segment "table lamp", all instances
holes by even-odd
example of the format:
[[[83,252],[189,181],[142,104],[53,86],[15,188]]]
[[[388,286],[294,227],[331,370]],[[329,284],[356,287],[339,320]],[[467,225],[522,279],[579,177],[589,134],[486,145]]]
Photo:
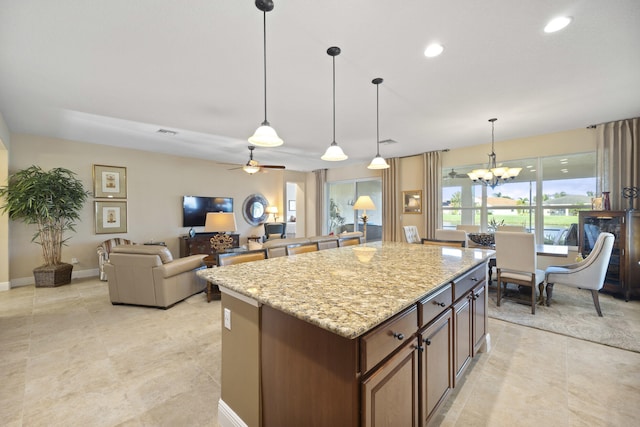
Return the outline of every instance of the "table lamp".
[[[266,212],[273,215],[273,221],[276,222],[277,220],[278,207],[276,206],[269,206],[266,208]]]
[[[219,233],[210,239],[211,246],[215,251],[220,252],[233,246],[233,238],[226,232],[231,232],[236,231],[237,227],[234,213],[212,212],[208,212],[206,216],[205,227],[205,232],[212,232]]]
[[[367,235],[367,225],[368,217],[366,213],[366,209],[372,210],[376,209],[374,204],[370,196],[359,196],[359,197],[353,207],[354,210],[363,210],[363,213],[361,217],[364,225],[363,227],[364,243],[366,243]]]

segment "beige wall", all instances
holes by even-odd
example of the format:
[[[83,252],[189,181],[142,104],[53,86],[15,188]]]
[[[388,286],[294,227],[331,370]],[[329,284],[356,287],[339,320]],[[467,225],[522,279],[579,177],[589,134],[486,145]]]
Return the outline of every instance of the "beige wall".
[[[272,170],[265,174],[249,175],[240,170],[229,171],[227,166],[222,166],[210,161],[151,153],[114,147],[13,133],[11,150],[9,154],[10,172],[36,164],[46,169],[64,167],[76,172],[88,190],[92,190],[92,164],[123,166],[127,168],[127,186],[128,232],[120,234],[94,234],[94,198],[90,197],[81,214],[81,219],[63,252],[63,261],[70,262],[71,258],[78,258],[79,262],[74,268],[74,274],[82,274],[83,270],[94,273],[97,266],[96,246],[102,241],[114,237],[124,237],[140,243],[152,240],[166,242],[174,256],[179,256],[178,237],[189,230],[182,226],[182,195],[225,196],[234,198],[234,207],[241,243],[245,245],[247,235],[263,235],[263,226],[252,227],[242,217],[242,204],[246,197],[254,193],[262,193],[269,202],[284,207],[285,178],[291,181],[306,182],[306,173]],[[32,269],[42,264],[39,246],[30,242],[35,229],[12,221],[9,225],[9,276],[13,284],[17,279],[17,284],[32,284]],[[297,215],[304,216],[304,211]]]
[[[0,290],[5,290],[9,289],[9,222],[8,215],[0,213]],[[1,113],[0,115],[0,186],[6,185],[8,176],[8,170],[9,154],[7,150],[10,146],[10,133]]]

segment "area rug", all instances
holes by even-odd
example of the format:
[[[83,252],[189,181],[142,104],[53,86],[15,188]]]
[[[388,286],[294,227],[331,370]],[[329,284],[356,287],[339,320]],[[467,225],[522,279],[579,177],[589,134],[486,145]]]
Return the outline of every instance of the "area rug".
[[[503,298],[500,308],[496,306],[496,290],[495,282],[489,289],[488,313],[489,317],[525,326],[535,328],[640,353],[640,301],[632,300],[625,302],[623,298],[617,298],[605,293],[601,292],[599,296],[603,317],[599,317],[595,309],[590,291],[558,285],[554,287],[552,303],[550,307],[540,304],[536,305],[536,314],[532,316],[530,305],[524,305],[509,299]]]

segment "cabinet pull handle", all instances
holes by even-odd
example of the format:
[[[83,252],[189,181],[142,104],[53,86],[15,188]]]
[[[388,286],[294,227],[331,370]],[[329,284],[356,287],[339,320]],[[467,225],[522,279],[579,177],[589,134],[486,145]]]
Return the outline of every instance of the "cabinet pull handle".
[[[415,346],[413,347],[421,352],[424,352],[424,347],[423,347],[419,345]]]
[[[471,277],[470,279],[475,282],[476,282],[479,280],[475,277]]]
[[[424,340],[423,338],[423,343],[424,341],[427,346],[428,346],[432,343],[431,342],[429,338],[425,338]]]
[[[401,333],[395,333],[394,331],[393,336],[393,337],[401,341],[402,340],[404,339],[404,335]]]
[[[475,293],[474,296],[474,300],[480,297],[480,294],[479,293]]]
[[[434,301],[434,304],[439,306],[441,307],[445,307],[446,305],[445,303]]]

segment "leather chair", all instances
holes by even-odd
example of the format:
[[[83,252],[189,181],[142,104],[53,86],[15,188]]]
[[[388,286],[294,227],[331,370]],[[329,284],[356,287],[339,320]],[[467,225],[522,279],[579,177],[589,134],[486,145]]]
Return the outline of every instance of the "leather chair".
[[[341,247],[357,245],[359,245],[363,243],[363,237],[359,236],[354,236],[350,237],[343,237],[338,240],[338,246]]]
[[[97,251],[99,267],[99,279],[102,281],[107,281],[107,276],[104,270],[104,264],[108,262],[110,253],[113,248],[119,245],[130,245],[134,243],[128,239],[120,238],[114,238],[106,240],[97,246]]]
[[[240,252],[218,253],[216,255],[217,266],[221,267],[222,266],[232,265],[247,262],[262,260],[267,259],[267,249],[258,249],[244,252]]]
[[[602,317],[602,314],[599,302],[598,291],[603,287],[606,274],[615,239],[614,235],[610,233],[604,232],[599,234],[591,253],[582,261],[574,264],[557,266],[549,266],[545,272],[546,290],[547,296],[546,303],[548,307],[551,301],[553,288],[555,283],[582,289],[587,289],[591,291],[592,297],[598,316]]]
[[[203,259],[208,255],[200,254],[174,260],[170,252],[165,246],[150,245],[120,245],[112,249],[108,262],[104,266],[108,281],[110,299],[113,304],[127,304],[167,308],[190,296],[203,291],[206,286],[206,281],[195,273],[199,270],[206,268]]]
[[[465,247],[465,242],[458,241],[444,240],[443,240],[422,239],[422,244],[425,245],[437,246],[446,247],[462,248]]]
[[[418,230],[417,226],[403,226],[404,233],[406,242],[409,243],[421,243],[421,239]]]
[[[512,283],[517,285],[526,286],[531,288],[531,313],[535,315],[536,299],[536,284],[539,288],[540,296],[542,297],[544,286],[545,272],[537,268],[537,254],[535,244],[535,235],[530,233],[510,232],[495,232],[495,238],[497,281],[497,306],[501,305],[503,283],[506,289],[507,283]]]
[[[287,255],[294,255],[318,251],[318,242],[311,242],[309,243],[305,243],[289,245],[286,247],[286,251]]]

